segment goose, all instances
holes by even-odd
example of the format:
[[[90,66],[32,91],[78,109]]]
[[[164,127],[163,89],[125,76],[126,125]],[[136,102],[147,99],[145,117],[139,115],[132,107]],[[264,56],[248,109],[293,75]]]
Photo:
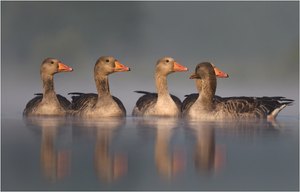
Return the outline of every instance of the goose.
[[[194,104],[194,103],[197,99],[202,89],[202,80],[200,79],[195,79],[196,87],[199,93],[194,93],[184,96],[186,97],[182,103],[182,111],[184,114],[186,110],[187,111],[190,106]],[[229,76],[228,74],[222,71],[213,64],[211,63],[212,67],[213,66],[216,77],[221,78],[228,78]],[[215,94],[214,98],[220,97],[216,95]]]
[[[72,68],[62,63],[60,60],[52,58],[46,58],[42,63],[40,69],[40,73],[43,84],[43,94],[39,93],[35,94],[36,96],[27,103],[23,113],[24,116],[33,116],[37,115],[42,116],[47,115],[58,116],[62,116],[67,114],[69,107],[71,103],[64,97],[55,93],[54,88],[54,81],[53,83],[54,74],[61,72],[70,72],[74,70]]]
[[[183,112],[183,115],[188,118],[194,118],[203,120],[207,120],[244,119],[262,119],[275,120],[279,112],[288,105],[289,105],[294,101],[283,97],[230,97],[225,98],[219,97],[214,97],[216,89],[217,82],[216,77],[213,66],[208,62],[204,62],[197,65],[194,73],[189,79],[201,79],[201,93],[193,104]]]
[[[167,76],[174,72],[180,72],[189,70],[185,67],[176,62],[173,58],[169,57],[163,57],[157,61],[155,72],[155,81],[157,93],[153,93],[142,91],[136,91],[134,92],[145,94],[140,97],[137,101],[132,113],[133,116],[181,116],[181,102],[179,98],[173,95],[170,95],[168,90],[167,83]]]
[[[111,56],[102,56],[96,61],[94,69],[94,77],[98,94],[91,93],[83,94],[85,93],[73,92],[68,94],[72,95],[71,114],[75,116],[86,117],[92,117],[90,118],[99,117],[121,117],[126,115],[126,110],[123,104],[118,98],[111,95],[109,87],[108,76],[113,73],[117,72],[121,72],[130,71],[130,68],[120,63],[118,60]]]

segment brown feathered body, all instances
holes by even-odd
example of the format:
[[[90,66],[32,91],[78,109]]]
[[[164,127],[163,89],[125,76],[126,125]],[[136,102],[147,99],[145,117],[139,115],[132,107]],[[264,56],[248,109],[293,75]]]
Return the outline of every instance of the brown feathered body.
[[[23,112],[24,116],[33,115],[65,115],[69,112],[71,103],[69,100],[62,96],[58,94],[54,95],[51,102],[47,101],[43,102],[43,94],[39,94],[41,93],[37,94],[34,95],[38,95],[37,96],[30,100],[27,104]]]
[[[162,116],[177,117],[181,116],[181,103],[180,99],[173,95],[170,95],[167,84],[167,76],[173,72],[186,71],[187,68],[177,63],[173,58],[169,57],[164,57],[157,61],[155,72],[154,76],[157,93],[151,93],[143,91],[135,91],[138,93],[143,93],[144,95],[138,99],[132,113],[133,116]]]
[[[72,111],[71,114],[79,116],[103,116],[101,117],[109,116],[107,117],[116,116],[125,116],[126,114],[126,110],[124,106],[120,100],[117,97],[111,96],[111,98],[104,98],[104,100],[101,98],[99,99],[97,94],[93,93],[68,93],[74,96],[70,97],[72,98],[72,102],[71,107]],[[98,103],[98,99],[100,100]]]
[[[201,88],[198,88],[200,94],[193,94],[187,95],[185,100],[183,101],[182,110],[185,117],[200,119],[211,120],[219,119],[223,120],[234,119],[261,119],[268,118],[275,119],[279,112],[285,107],[293,102],[293,100],[282,97],[244,97],[246,96],[238,97],[229,97],[223,98],[215,95],[216,87],[217,85],[216,76],[211,65],[208,63],[200,63],[196,68],[196,73],[200,81],[201,78]]]
[[[35,94],[37,96],[29,101],[26,106],[23,112],[23,116],[41,116],[45,115],[60,116],[66,115],[69,111],[70,103],[65,97],[56,94],[54,90],[54,74],[61,72],[66,72],[74,70],[68,66],[67,66],[60,61],[56,59],[50,58],[46,58],[43,62],[40,68],[40,73],[43,84],[43,93]]]
[[[157,109],[155,105],[157,103],[158,95],[157,93],[153,93],[144,91],[134,91],[138,93],[145,94],[141,97],[140,97],[136,103],[135,107],[133,110],[133,115],[136,116],[143,116],[143,115],[147,116],[148,113],[150,115],[155,114],[159,114],[162,116],[170,116],[167,114],[173,114],[169,112],[170,110],[171,109],[166,109],[166,111],[161,110],[160,109],[161,113],[157,112],[156,113]],[[176,108],[175,112],[173,109],[173,111],[175,115],[182,110],[181,109],[181,100],[177,97],[171,94],[170,96],[171,100],[169,98],[166,102],[166,104],[167,106],[170,102],[172,106],[174,103],[176,107]],[[173,108],[174,110],[174,107],[172,107]]]
[[[71,114],[75,116],[85,117],[89,118],[108,117],[122,117],[126,115],[126,111],[124,106],[118,98],[111,95],[109,87],[109,83],[108,76],[113,73],[118,72],[125,71],[129,71],[130,69],[122,64],[116,59],[110,56],[101,56],[96,62],[94,69],[94,79],[96,84],[97,92],[99,94],[87,93],[89,94],[79,93],[68,93],[72,95]]]

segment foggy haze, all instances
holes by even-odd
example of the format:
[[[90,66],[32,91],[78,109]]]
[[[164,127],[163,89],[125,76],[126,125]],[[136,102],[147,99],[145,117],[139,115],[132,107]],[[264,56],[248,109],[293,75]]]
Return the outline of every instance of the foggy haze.
[[[66,93],[73,92],[96,92],[93,74],[94,65],[99,56],[108,55],[116,57],[122,63],[130,67],[132,71],[124,73],[116,73],[110,76],[110,87],[112,94],[120,99],[127,110],[127,115],[131,115],[132,109],[140,95],[132,91],[139,90],[155,92],[153,74],[156,61],[163,56],[170,56],[189,68],[188,72],[170,74],[168,81],[169,92],[183,100],[186,94],[196,92],[195,83],[188,78],[197,64],[203,61],[211,61],[231,77],[227,79],[218,79],[217,94],[221,96],[283,96],[295,100],[295,104],[283,110],[279,115],[298,115],[299,95],[299,46],[299,2],[291,2],[2,2],[1,12],[2,38],[1,80],[2,116],[21,115],[26,103],[34,97],[34,93],[42,92],[42,87],[39,71],[40,63],[47,57],[53,57],[72,67],[74,71],[70,73],[62,73],[55,75],[55,92],[70,98]]]

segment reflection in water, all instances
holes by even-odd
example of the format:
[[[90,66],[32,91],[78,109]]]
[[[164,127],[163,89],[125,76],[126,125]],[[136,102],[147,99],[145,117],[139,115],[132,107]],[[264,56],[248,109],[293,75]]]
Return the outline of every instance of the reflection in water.
[[[127,174],[128,164],[127,159],[127,155],[123,153],[118,152],[110,153],[110,147],[114,137],[114,133],[119,129],[125,124],[125,118],[102,118],[97,120],[87,119],[82,119],[75,124],[80,127],[85,131],[91,132],[96,135],[96,141],[94,155],[94,167],[99,179],[109,183],[118,179]]]
[[[174,118],[146,118],[142,118],[138,121],[139,126],[146,126],[150,128],[156,128],[156,135],[154,151],[154,158],[157,169],[160,175],[164,177],[169,179],[177,175],[183,170],[184,161],[182,153],[180,153],[178,149],[175,149],[171,152],[169,145],[172,133],[174,128],[178,126],[178,119]]]
[[[278,136],[278,135],[282,129],[281,130],[281,125],[275,121],[269,122],[271,121],[261,120],[247,120],[241,121],[243,120],[239,121],[227,121],[215,122],[216,128],[219,128],[221,133],[224,134],[238,137],[239,138],[254,140],[259,136],[265,135],[275,137],[273,136]]]
[[[190,189],[190,183],[197,183],[193,189],[198,189],[200,185],[205,187],[202,182],[210,182],[211,189],[221,189],[222,186],[215,188],[214,178],[221,179],[236,179],[230,173],[239,171],[243,175],[243,169],[252,172],[246,165],[253,160],[260,159],[255,171],[261,174],[269,174],[261,170],[261,161],[268,167],[273,157],[277,157],[277,153],[269,153],[269,149],[275,145],[280,146],[277,140],[285,143],[291,141],[282,139],[284,135],[283,130],[266,121],[261,122],[239,121],[206,122],[200,121],[189,121],[182,119],[145,117],[141,118],[121,118],[85,119],[49,117],[24,118],[28,127],[39,133],[39,138],[41,138],[40,151],[32,151],[33,155],[40,153],[41,166],[35,165],[35,169],[41,172],[49,181],[69,180],[62,185],[67,185],[71,182],[73,191],[79,185],[78,178],[89,182],[85,184],[87,188],[92,185],[97,189],[104,190],[113,187],[119,190],[123,187],[129,190],[136,188],[128,188],[132,181],[136,185],[136,180],[151,182],[139,189],[156,190],[152,187],[164,183],[168,186],[172,186],[172,190],[179,189]],[[73,139],[72,147],[65,147],[60,145],[66,141],[66,136]],[[73,157],[77,158],[72,160],[72,175],[70,175],[71,161],[71,148]],[[272,166],[276,168],[277,164],[284,160],[275,161]],[[130,174],[128,174],[128,159],[130,159]],[[85,170],[87,174],[81,175],[79,170]],[[245,151],[244,145],[249,148],[254,150]],[[227,166],[229,161],[238,161],[240,163],[230,162],[231,166]],[[285,144],[281,150],[284,155]],[[52,186],[60,187],[61,183]],[[136,129],[132,129],[132,125],[136,125]],[[265,146],[266,142],[273,145]],[[140,141],[146,146],[140,146]],[[154,171],[151,166],[156,166]],[[207,177],[211,179],[202,180]],[[245,154],[250,154],[246,158]],[[33,145],[32,149],[37,148]],[[130,153],[131,158],[127,157]],[[180,182],[184,183],[182,187]]]
[[[226,147],[223,145],[217,144],[216,139],[215,132],[217,128],[219,133],[220,134],[234,136],[241,138],[249,138],[255,142],[255,138],[262,134],[267,134],[269,137],[272,132],[272,136],[278,134],[280,130],[277,128],[280,128],[279,124],[274,121],[272,122],[265,121],[259,120],[255,120],[251,121],[217,121],[213,122],[209,121],[186,121],[186,123],[193,133],[196,138],[195,150],[194,155],[194,161],[195,167],[199,172],[204,173],[218,173],[224,168],[226,159]]]
[[[188,124],[189,126],[193,131],[196,138],[195,150],[194,157],[195,168],[200,172],[205,173],[215,173],[219,171],[224,165],[225,160],[224,155],[225,157],[224,147],[220,147],[222,146],[216,144],[215,133],[215,124],[212,122],[189,122]]]
[[[66,119],[62,117],[23,117],[27,125],[33,125],[41,129],[41,144],[40,157],[41,165],[43,172],[47,179],[51,181],[55,181],[60,180],[69,175],[70,161],[71,151],[66,149],[61,149],[56,145],[57,141],[57,137],[60,127],[64,127],[66,124]]]

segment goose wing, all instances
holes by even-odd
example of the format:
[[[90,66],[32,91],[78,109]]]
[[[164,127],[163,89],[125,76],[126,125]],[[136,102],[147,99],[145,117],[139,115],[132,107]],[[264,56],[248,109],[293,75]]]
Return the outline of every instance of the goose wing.
[[[172,98],[176,105],[179,110],[180,111],[181,111],[182,103],[180,99],[176,96],[171,94],[171,98]]]
[[[215,99],[216,107],[216,111],[221,110],[231,115],[243,117],[253,117],[262,118],[266,117],[270,115],[271,116],[276,117],[279,112],[285,107],[288,105],[292,104],[293,100],[289,99],[287,99],[284,97],[231,97],[223,98],[219,97]]]
[[[63,108],[67,110],[71,108],[71,102],[65,97],[59,94],[57,94],[57,97],[60,104]]]
[[[73,96],[71,96],[72,100],[71,108],[73,111],[73,113],[76,113],[76,111],[80,111],[83,110],[88,107],[92,107],[96,104],[98,97],[98,95],[94,93],[87,93],[73,92],[68,94]],[[117,97],[113,96],[112,96],[115,102],[117,103],[121,110],[125,112],[126,115],[126,110],[124,106],[120,100]]]
[[[118,105],[120,109],[125,113],[123,114],[126,114],[126,110],[122,102],[121,101],[121,100],[114,96],[112,96],[114,100]]]
[[[145,110],[151,106],[155,105],[155,104],[157,101],[157,97],[158,97],[157,93],[153,93],[144,91],[135,91],[136,93],[145,94],[139,98],[136,103],[136,107],[135,105],[134,111],[133,113],[137,112],[141,112],[141,113],[145,111]]]
[[[68,93],[68,95],[72,95],[71,97],[72,99],[71,108],[74,112],[78,111],[83,110],[88,107],[91,107],[95,105],[98,97],[98,95],[93,93],[88,93],[72,92],[73,93]]]
[[[198,93],[191,93],[193,94],[185,95],[186,98],[185,98],[182,103],[182,107],[181,109],[183,113],[187,111],[195,102],[197,99],[199,95]]]
[[[23,112],[23,115],[26,115],[32,113],[32,112],[38,105],[42,100],[43,97],[41,96],[44,94],[36,94],[34,95],[38,95],[32,99],[27,103],[25,108]]]

